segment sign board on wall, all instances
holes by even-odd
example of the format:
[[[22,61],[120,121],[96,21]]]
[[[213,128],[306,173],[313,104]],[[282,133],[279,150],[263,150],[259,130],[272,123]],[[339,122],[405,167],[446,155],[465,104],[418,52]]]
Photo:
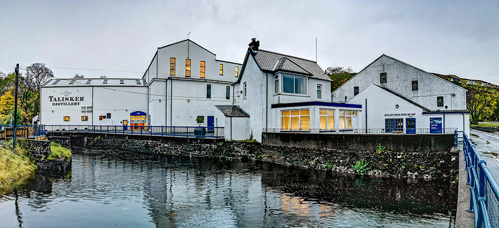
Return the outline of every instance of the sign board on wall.
[[[433,134],[441,134],[442,132],[442,118],[430,118],[430,133]]]

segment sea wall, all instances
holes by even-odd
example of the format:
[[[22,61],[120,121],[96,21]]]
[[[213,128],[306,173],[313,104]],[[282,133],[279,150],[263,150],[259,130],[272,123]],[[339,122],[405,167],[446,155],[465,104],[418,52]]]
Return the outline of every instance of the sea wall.
[[[56,159],[48,159],[49,155],[51,152],[50,141],[44,140],[18,140],[19,146],[27,150],[31,159],[33,159],[34,163],[38,168],[38,172],[42,174],[51,174],[55,175],[64,174],[68,172],[71,168],[71,159],[67,159],[63,157]]]
[[[390,177],[413,178],[433,178],[450,177],[454,180],[457,173],[458,164],[457,153],[450,152],[450,150],[406,151],[391,151],[379,142],[374,149],[367,146],[356,148],[340,148],[328,147],[316,148],[308,146],[301,146],[271,145],[252,142],[239,142],[207,139],[151,137],[116,135],[78,134],[80,135],[72,135],[63,141],[60,137],[53,138],[61,143],[66,143],[70,145],[74,153],[93,153],[105,156],[118,156],[122,158],[139,159],[143,156],[158,155],[167,155],[224,159],[256,160],[289,166],[294,166],[338,172]]]

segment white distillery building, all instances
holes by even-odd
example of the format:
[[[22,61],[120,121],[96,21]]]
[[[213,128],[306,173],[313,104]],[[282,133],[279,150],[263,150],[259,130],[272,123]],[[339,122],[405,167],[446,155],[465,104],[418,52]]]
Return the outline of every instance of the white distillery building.
[[[232,125],[226,120],[225,138],[235,140],[251,138],[261,141],[263,131],[274,132],[299,131],[316,133],[356,129],[361,125],[358,115],[361,111],[361,105],[340,103],[333,103],[330,96],[331,86],[331,80],[315,61],[264,50],[254,51],[248,50],[244,60],[240,76],[234,85],[235,96],[234,94],[235,105],[231,111],[235,116],[228,115],[226,110],[219,109],[225,114],[226,118],[231,119]],[[237,122],[232,121],[236,116]],[[232,132],[238,131],[237,136]]]
[[[382,55],[337,89],[332,94],[332,101],[337,102],[343,102],[347,104],[363,104],[362,129],[370,129],[384,133],[403,133],[407,134],[422,133],[450,133],[454,129],[465,132],[469,134],[469,114],[466,110],[466,89],[418,68],[386,55]]]
[[[241,64],[217,59],[215,54],[189,39],[158,48],[152,60],[141,79],[125,79],[109,78],[87,79],[83,78],[63,79],[51,79],[41,87],[41,123],[47,125],[127,125],[138,124],[135,126],[204,126],[212,129],[216,127],[224,127],[225,120],[223,115],[214,105],[232,105],[233,83],[238,79]],[[196,119],[201,119],[203,123],[198,123]]]

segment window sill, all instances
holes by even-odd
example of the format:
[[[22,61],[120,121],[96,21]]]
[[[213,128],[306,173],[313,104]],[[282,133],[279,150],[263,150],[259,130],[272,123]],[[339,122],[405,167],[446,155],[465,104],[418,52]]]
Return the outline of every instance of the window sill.
[[[291,96],[306,97],[310,97],[309,95],[305,94],[300,94],[284,93],[275,93],[274,96],[284,95],[285,96]]]

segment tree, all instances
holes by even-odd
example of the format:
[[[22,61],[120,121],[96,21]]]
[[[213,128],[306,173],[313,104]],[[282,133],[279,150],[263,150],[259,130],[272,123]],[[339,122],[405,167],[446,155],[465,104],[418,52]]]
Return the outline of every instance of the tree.
[[[489,90],[484,87],[478,86],[468,86],[467,99],[467,106],[470,113],[470,119],[471,123],[476,124],[481,120],[487,120],[491,118],[493,114],[497,107],[497,102],[499,98],[498,94]]]
[[[33,90],[40,91],[40,88],[43,83],[48,80],[54,77],[53,72],[42,63],[35,63],[27,67],[27,71],[25,81],[26,86],[31,89]]]
[[[333,91],[339,87],[349,79],[355,75],[357,73],[353,73],[351,68],[350,67],[346,68],[346,69],[340,66],[338,67],[327,67],[326,72],[331,79],[332,79],[331,86],[331,91]]]

